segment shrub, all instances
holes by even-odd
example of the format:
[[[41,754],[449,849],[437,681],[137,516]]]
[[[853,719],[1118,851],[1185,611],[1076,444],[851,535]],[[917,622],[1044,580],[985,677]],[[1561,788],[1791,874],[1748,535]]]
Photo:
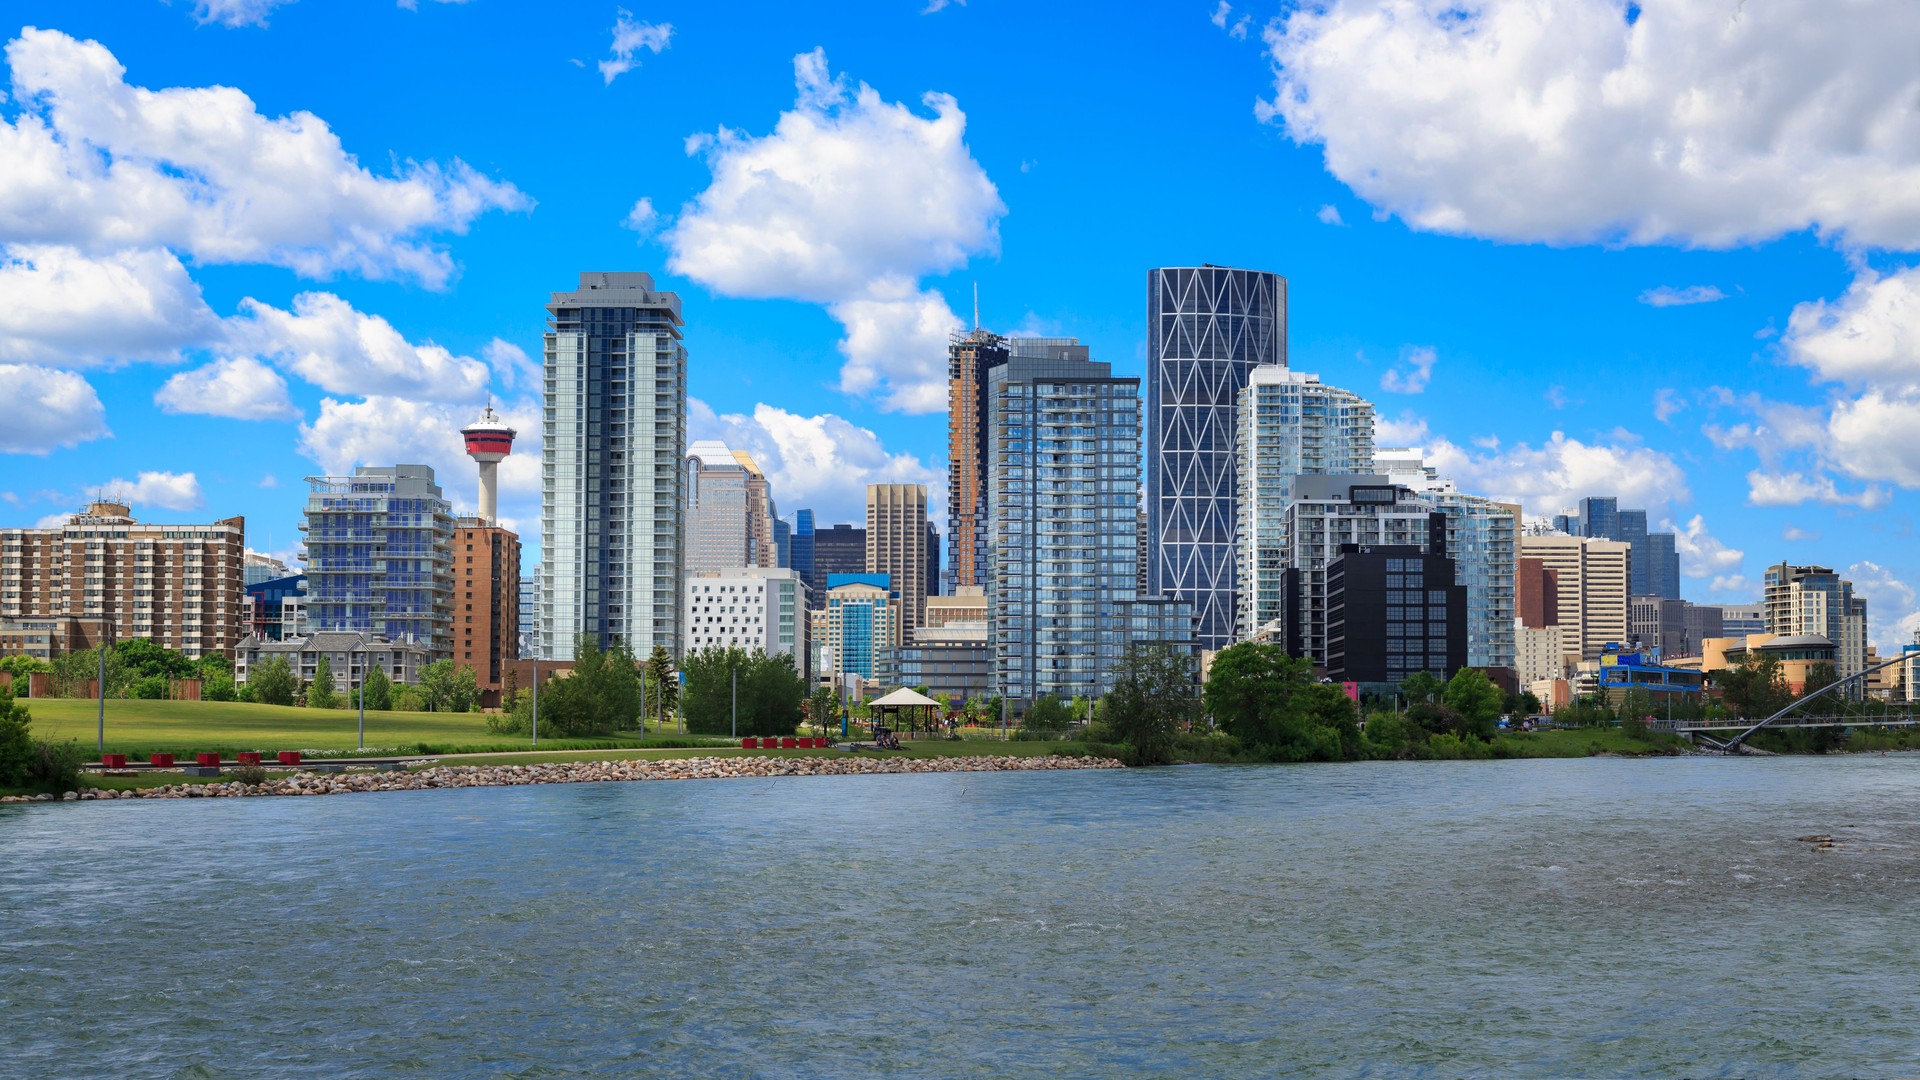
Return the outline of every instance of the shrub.
[[[17,703],[5,690],[0,690],[0,786],[20,786],[25,783],[34,752],[34,745],[30,733],[30,715],[27,706]]]
[[[254,787],[264,784],[268,778],[268,774],[265,768],[259,765],[247,765],[235,769],[231,774],[235,781],[245,786]]]
[[[168,681],[166,676],[156,674],[144,677],[134,684],[130,692],[130,697],[145,700],[165,700],[168,695]]]
[[[57,791],[76,790],[79,786],[80,769],[89,757],[76,741],[55,742],[35,739],[27,778],[29,782]]]

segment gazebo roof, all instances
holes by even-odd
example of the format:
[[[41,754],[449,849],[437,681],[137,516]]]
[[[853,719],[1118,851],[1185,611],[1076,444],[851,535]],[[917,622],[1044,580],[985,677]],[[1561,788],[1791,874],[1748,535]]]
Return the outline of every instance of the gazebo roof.
[[[903,687],[869,703],[869,707],[940,707],[940,703],[907,687]]]

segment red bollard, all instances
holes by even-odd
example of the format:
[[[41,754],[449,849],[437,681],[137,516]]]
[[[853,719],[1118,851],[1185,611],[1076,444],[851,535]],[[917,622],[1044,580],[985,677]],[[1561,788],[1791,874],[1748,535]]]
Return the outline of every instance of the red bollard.
[[[300,764],[301,756],[298,751],[284,751],[278,752],[277,757],[280,764],[285,765],[292,766]]]
[[[114,769],[121,769],[125,767],[126,759],[125,754],[106,754],[102,756],[102,763],[105,768]]]
[[[783,737],[780,742],[781,748],[788,749],[796,748],[797,744],[797,740],[792,737]]]
[[[258,752],[239,752],[236,756],[239,764],[249,766],[257,766],[261,764],[261,754]]]
[[[759,739],[750,737],[741,739],[741,747],[744,749],[754,749],[759,747]]]
[[[208,767],[219,767],[221,764],[221,755],[216,752],[212,753],[196,753],[196,761],[199,766]]]
[[[172,768],[174,765],[174,755],[169,753],[158,753],[150,755],[149,761],[152,766],[158,768]]]

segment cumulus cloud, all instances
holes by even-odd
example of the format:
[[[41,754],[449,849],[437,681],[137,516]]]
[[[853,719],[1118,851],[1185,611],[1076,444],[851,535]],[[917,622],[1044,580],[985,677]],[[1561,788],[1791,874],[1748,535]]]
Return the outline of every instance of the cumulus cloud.
[[[634,55],[642,48],[656,54],[667,48],[673,31],[671,24],[654,24],[643,21],[636,21],[627,9],[617,9],[617,19],[612,31],[613,40],[609,58],[598,62],[598,69],[603,76],[605,84],[609,85],[620,75],[639,65]]]
[[[1816,530],[1806,530],[1789,524],[1782,529],[1782,539],[1791,542],[1816,541],[1821,538],[1821,533]]]
[[[1430,382],[1432,370],[1437,358],[1434,348],[1422,346],[1403,349],[1401,363],[1384,373],[1381,380],[1381,388],[1389,392],[1408,394],[1419,394],[1425,391]]]
[[[622,226],[636,233],[642,240],[651,235],[659,224],[659,216],[649,198],[643,197],[636,202],[622,222]]]
[[[1669,286],[1661,286],[1641,292],[1639,299],[1641,303],[1658,308],[1693,305],[1718,301],[1726,298],[1726,294],[1716,287],[1696,285],[1677,289]]]
[[[1846,493],[1839,490],[1834,480],[1829,476],[1796,472],[1772,472],[1764,470],[1755,470],[1748,473],[1749,503],[1758,506],[1792,506],[1812,502],[1838,506],[1849,506],[1870,510],[1884,506],[1891,500],[1886,488],[1871,484],[1858,493]]]
[[[1663,387],[1656,390],[1654,398],[1654,412],[1656,419],[1663,423],[1667,422],[1686,407],[1677,392],[1672,388]]]
[[[1871,561],[1860,561],[1848,567],[1846,575],[1854,584],[1856,591],[1867,599],[1869,637],[1887,659],[1901,647],[1915,643],[1915,633],[1920,631],[1920,594],[1891,569]]]
[[[1301,143],[1322,145],[1328,170],[1371,203],[1421,229],[1514,241],[1676,243],[1721,247],[1813,228],[1873,246],[1920,248],[1920,72],[1912,65],[1911,43],[1920,37],[1920,6],[1898,0],[1829,4],[1623,3],[1603,0],[1325,0],[1297,6],[1263,32],[1275,73],[1275,96],[1256,110]]]
[[[1428,460],[1465,490],[1487,495],[1502,501],[1521,503],[1531,515],[1550,514],[1600,490],[1618,495],[1623,505],[1657,508],[1691,498],[1684,472],[1670,456],[1622,437],[1608,443],[1586,443],[1556,431],[1547,442],[1535,447],[1523,442],[1497,452],[1474,454],[1441,437],[1428,443]]]
[[[436,344],[412,344],[383,318],[356,311],[346,300],[329,293],[303,293],[294,298],[292,311],[285,311],[251,298],[242,301],[243,316],[232,320],[229,339],[234,346],[265,356],[329,393],[364,396],[397,395],[439,402],[481,402],[489,385],[489,367],[474,358],[456,355]]]
[[[1236,40],[1246,40],[1252,21],[1251,15],[1242,15],[1236,20],[1232,19],[1232,5],[1225,0],[1220,1],[1209,19],[1213,25],[1226,31],[1230,37]]]
[[[834,414],[802,415],[762,403],[755,406],[751,414],[717,414],[704,402],[693,398],[690,402],[690,437],[720,439],[733,449],[749,451],[769,476],[774,497],[784,516],[799,508],[812,508],[821,523],[864,520],[865,485],[872,483],[919,483],[928,486],[930,520],[945,521],[945,475],[909,453],[888,451],[875,433]]]
[[[300,426],[299,451],[333,475],[346,475],[357,465],[427,464],[435,469],[436,479],[459,513],[470,514],[477,509],[476,469],[466,453],[460,430],[478,414],[474,407],[376,395],[359,402],[323,398],[317,417]],[[539,405],[528,401],[496,403],[495,409],[517,432],[513,453],[501,463],[499,474],[502,522],[527,534],[518,523],[538,523],[540,509],[541,422]]]
[[[1338,208],[1329,203],[1321,206],[1315,217],[1324,224],[1335,226],[1341,226],[1345,224]]]
[[[1375,416],[1375,445],[1386,447],[1421,447],[1430,436],[1430,429],[1425,420],[1410,413],[1403,413],[1399,418],[1392,418],[1376,411]]]
[[[151,507],[179,511],[196,510],[204,504],[202,488],[194,472],[178,473],[159,471],[141,471],[133,481],[115,477],[96,488],[110,499],[121,501],[132,507]]]
[[[1744,558],[1744,551],[1730,547],[1710,534],[1701,515],[1696,514],[1682,526],[1668,520],[1664,526],[1673,532],[1684,576],[1699,579],[1718,577],[1738,570]]]
[[[184,267],[172,253],[161,249],[130,249],[91,257],[70,246],[0,243],[0,360],[79,366],[112,361],[178,359],[182,351],[217,334],[219,323]]]
[[[173,375],[154,396],[155,403],[166,413],[207,415],[249,420],[295,419],[302,415],[289,399],[286,380],[276,371],[252,357],[221,358],[201,368]]]
[[[672,253],[669,269],[731,296],[796,299],[825,305],[846,327],[842,389],[877,395],[883,407],[915,413],[937,411],[945,402],[945,336],[961,324],[940,294],[919,285],[923,277],[961,267],[971,255],[998,252],[998,219],[1006,212],[996,189],[965,144],[965,116],[952,96],[932,92],[921,97],[930,117],[829,72],[823,49],[795,57],[797,100],[767,136],[755,137],[726,129],[688,139],[688,152],[705,156],[713,182],[683,209],[664,237]]]
[[[540,390],[543,385],[543,367],[517,345],[496,337],[483,350],[486,362],[507,391],[525,390],[530,392]]]
[[[921,10],[923,15],[936,13],[945,9],[950,6],[966,6],[966,0],[928,0],[927,6]]]
[[[1885,276],[1864,269],[1837,301],[1817,300],[1797,305],[1791,313],[1783,342],[1791,359],[1826,380],[1850,385],[1897,385],[1909,389],[1920,383],[1920,269],[1907,268]]]
[[[444,286],[454,271],[452,258],[431,239],[438,233],[462,233],[482,212],[529,208],[532,202],[511,184],[486,178],[464,163],[401,162],[392,176],[378,176],[359,165],[324,121],[305,111],[278,118],[263,116],[245,93],[229,87],[147,89],[126,83],[123,67],[104,46],[55,31],[27,28],[5,48],[15,93],[13,116],[0,111],[0,237],[17,244],[65,245],[95,255],[165,247],[202,263],[267,263],[315,277],[345,271],[368,277],[414,279],[432,287]]]
[[[1731,574],[1713,577],[1709,585],[1709,590],[1717,594],[1747,597],[1753,596],[1757,591],[1755,584],[1743,574]]]
[[[83,377],[75,373],[29,365],[0,363],[0,401],[5,403],[6,421],[0,424],[0,453],[17,453],[44,456],[57,447],[74,447],[81,443],[112,436],[105,421],[103,405],[94,389]]]
[[[212,23],[230,27],[237,27],[250,25],[264,27],[271,12],[277,7],[294,2],[294,0],[196,0],[193,11],[194,18],[203,25]]]

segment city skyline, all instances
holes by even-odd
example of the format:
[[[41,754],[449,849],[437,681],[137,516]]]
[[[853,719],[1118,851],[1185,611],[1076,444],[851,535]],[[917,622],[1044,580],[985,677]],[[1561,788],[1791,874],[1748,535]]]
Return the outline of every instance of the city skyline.
[[[23,164],[0,176],[0,291],[50,302],[0,321],[0,363],[20,416],[1,451],[0,523],[33,526],[114,489],[146,520],[246,516],[256,549],[294,552],[305,477],[418,460],[447,477],[468,476],[456,433],[491,396],[526,444],[501,466],[502,516],[538,562],[538,319],[527,301],[593,266],[649,272],[686,299],[690,439],[720,438],[761,460],[783,507],[815,509],[821,525],[858,521],[866,482],[926,483],[931,520],[945,526],[945,333],[964,328],[977,280],[983,326],[1000,333],[1079,337],[1120,376],[1143,376],[1147,331],[1138,282],[1148,268],[1215,262],[1277,273],[1289,281],[1289,363],[1376,402],[1386,445],[1422,444],[1464,492],[1522,500],[1535,520],[1597,495],[1648,510],[1650,529],[1676,533],[1689,600],[1752,603],[1773,563],[1833,565],[1870,601],[1875,642],[1911,640],[1920,567],[1907,534],[1920,465],[1895,422],[1915,399],[1905,253],[1916,247],[1910,161],[1874,145],[1849,158],[1791,137],[1757,150],[1728,137],[1707,142],[1716,179],[1743,163],[1780,182],[1762,193],[1733,182],[1708,203],[1651,160],[1637,173],[1541,174],[1538,195],[1498,205],[1455,160],[1415,170],[1353,104],[1363,71],[1328,43],[1335,32],[1412,35],[1428,65],[1477,47],[1515,77],[1530,45],[1489,10],[1474,39],[1437,21],[1382,30],[1352,1],[1291,15],[1288,34],[1262,36],[1266,12],[1202,5],[1135,27],[1066,24],[1062,14],[871,4],[810,18],[774,9],[744,38],[700,10],[636,11],[634,18],[675,28],[624,56],[611,52],[613,10],[579,5],[529,28],[492,5],[425,5],[331,17],[312,2],[261,6],[267,25],[198,23],[186,4],[17,5],[0,116],[8,136],[103,146],[162,192],[171,166],[214,178],[170,220],[127,219],[128,195],[61,150],[51,158],[89,201],[87,213],[45,213]],[[257,137],[288,134],[308,110],[306,171],[266,177],[216,140],[193,150],[113,129],[85,106],[149,87],[155,110],[217,85],[221,114]],[[942,193],[946,218],[905,221],[898,189],[859,175],[823,174],[820,198],[783,202],[752,186],[753,168],[831,136],[859,154],[897,153],[903,181]],[[543,161],[536,117],[575,108],[620,110],[640,173],[585,172]],[[1205,179],[1122,168],[1120,131],[1176,114],[1212,133]],[[1563,67],[1596,83],[1627,36],[1670,46],[1706,39],[1696,19],[1657,6],[1639,18],[1600,23]],[[1058,60],[1038,85],[1014,94],[965,60],[968,44],[1041,51]],[[1878,47],[1836,69],[1811,62],[1809,79],[1861,79],[1855,123],[1899,97]],[[367,39],[415,59],[349,86],[315,73],[326,55]],[[1023,114],[1033,92],[1066,94],[1068,85],[1111,96],[1074,132]],[[1167,68],[1151,91],[1102,72],[1099,55],[1163,37]],[[1814,207],[1792,175],[1854,166],[1888,183]],[[1582,100],[1576,119],[1609,108],[1615,142],[1653,145],[1677,120]],[[800,253],[729,262],[720,239],[782,226],[801,241]],[[1258,213],[1205,201],[1224,171],[1267,195]],[[1485,104],[1450,69],[1431,73],[1467,118]],[[269,194],[313,195],[344,176],[350,193],[300,213]],[[1362,101],[1392,122],[1442,124],[1408,101]],[[1571,122],[1537,139],[1579,159],[1594,152]],[[1139,206],[1199,207],[1153,226],[1113,226]],[[1737,34],[1793,38],[1792,13],[1767,12]],[[492,62],[529,71],[509,92],[471,74]],[[1785,106],[1759,101],[1723,121],[1783,122]],[[1717,67],[1703,62],[1667,79],[1722,87]],[[457,513],[473,512],[471,483],[447,485]],[[1562,18],[1595,18],[1607,5],[1567,4]],[[861,221],[835,214],[828,198],[862,204]],[[665,94],[682,109],[639,108]]]

